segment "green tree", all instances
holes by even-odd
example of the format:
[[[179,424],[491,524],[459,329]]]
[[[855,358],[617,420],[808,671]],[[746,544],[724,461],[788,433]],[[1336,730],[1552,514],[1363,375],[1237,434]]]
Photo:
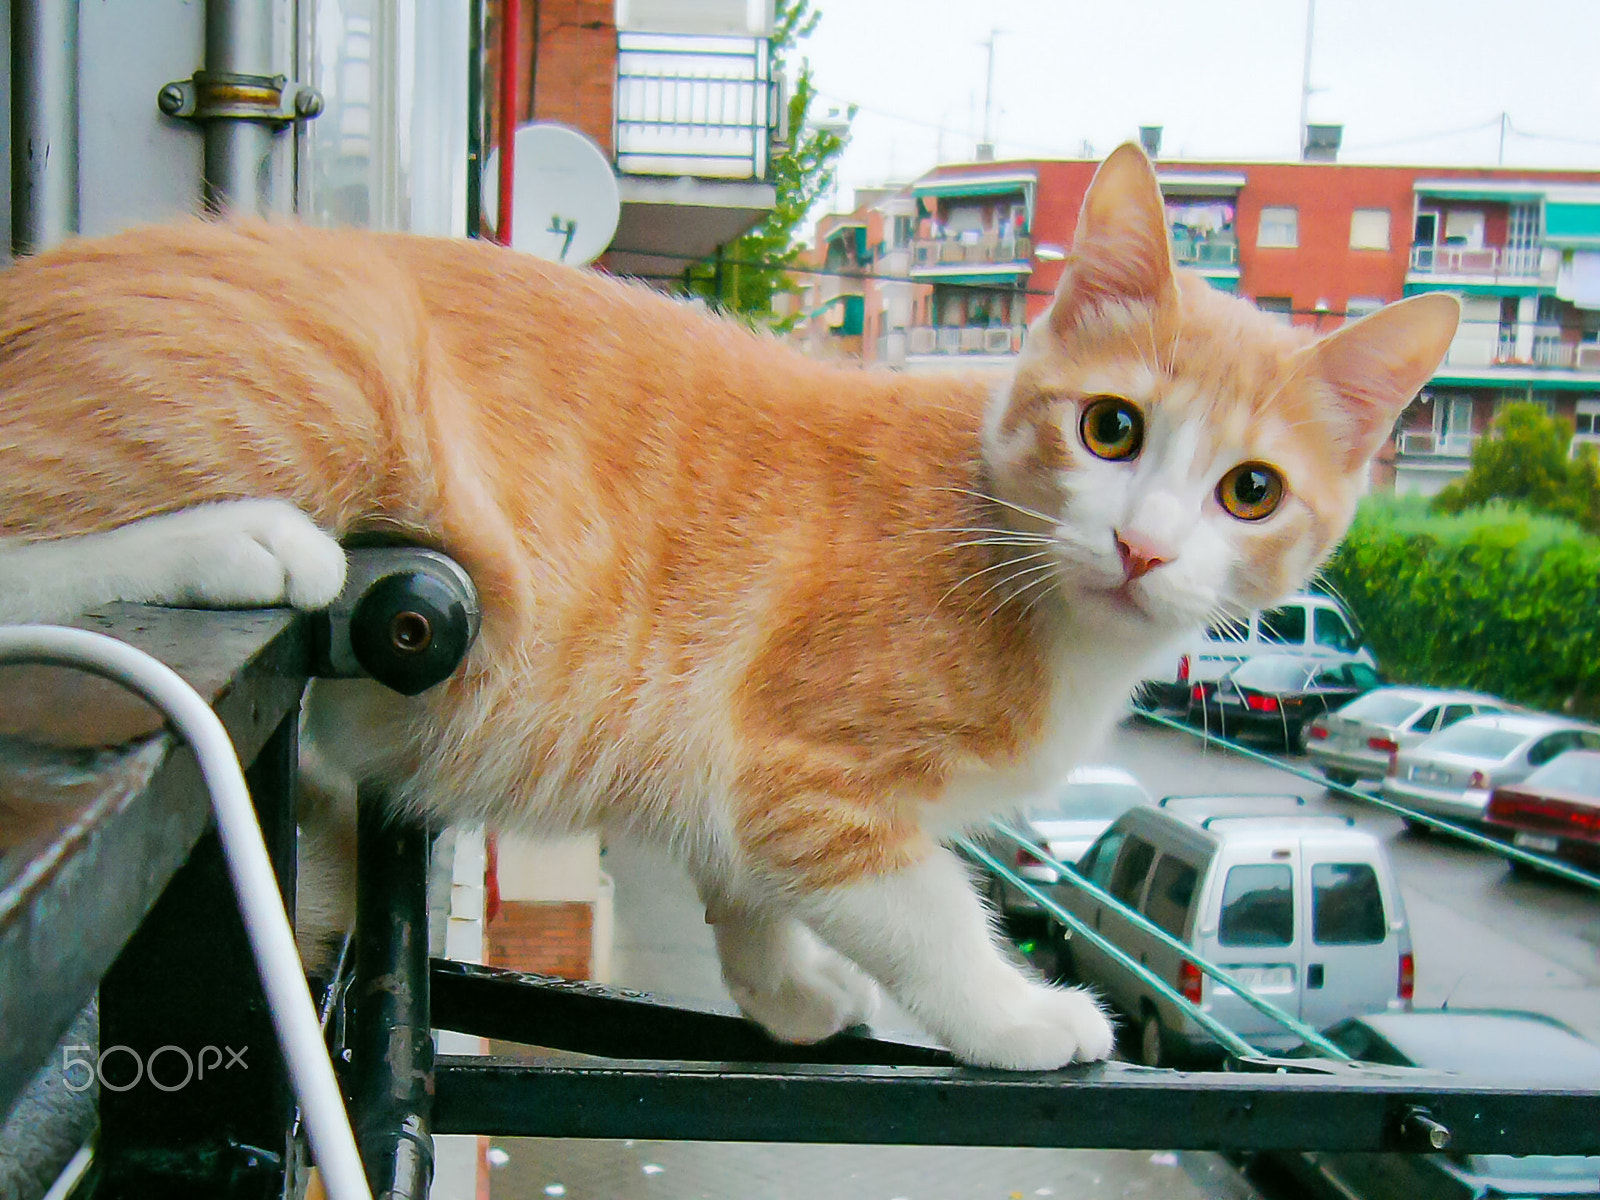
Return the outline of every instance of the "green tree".
[[[789,146],[772,158],[772,178],[776,191],[775,208],[754,228],[722,249],[720,254],[692,265],[685,273],[683,290],[723,310],[785,330],[794,323],[793,318],[777,319],[772,308],[776,295],[795,290],[786,273],[801,249],[793,235],[812,206],[832,186],[838,157],[844,149],[844,136],[831,129],[808,128],[807,121],[815,93],[809,66],[802,62],[788,106]],[[777,0],[775,30],[772,42],[775,75],[787,69],[787,53],[812,32],[822,14],[812,11],[811,0]]]
[[[1506,406],[1493,422],[1489,437],[1481,438],[1474,447],[1468,473],[1442,490],[1432,503],[1436,512],[1457,513],[1497,500],[1572,519],[1592,532],[1600,532],[1600,468],[1592,450],[1569,459],[1571,428],[1536,404],[1519,403]]]

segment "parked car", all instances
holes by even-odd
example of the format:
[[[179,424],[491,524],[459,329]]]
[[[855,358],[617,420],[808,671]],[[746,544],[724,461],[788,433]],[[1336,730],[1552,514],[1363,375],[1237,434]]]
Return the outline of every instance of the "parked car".
[[[1358,660],[1376,669],[1377,663],[1355,619],[1332,597],[1316,593],[1296,593],[1276,608],[1251,613],[1242,620],[1222,620],[1196,633],[1185,646],[1152,662],[1134,697],[1137,706],[1149,708],[1164,707],[1182,712],[1187,708],[1193,685],[1215,682],[1239,664],[1265,653],[1288,653]]]
[[[1505,711],[1507,704],[1496,698],[1471,692],[1420,687],[1385,686],[1366,693],[1326,717],[1314,719],[1305,730],[1305,752],[1333,784],[1348,785],[1361,780],[1381,780],[1387,772],[1392,753],[1412,747],[1431,734],[1470,716]]]
[[[1380,685],[1376,669],[1363,660],[1264,654],[1238,666],[1213,685],[1198,684],[1193,687],[1188,719],[1222,736],[1235,737],[1246,734],[1268,735],[1289,751],[1299,746],[1304,725]]]
[[[1509,832],[1514,845],[1538,853],[1552,855],[1600,872],[1600,751],[1568,749],[1518,783],[1501,785],[1492,792],[1484,815],[1491,826]]]
[[[1204,796],[1165,799],[1157,806],[1134,808],[1116,820],[1073,869],[1293,1017],[1319,1028],[1355,1014],[1410,1006],[1415,966],[1403,902],[1384,844],[1343,817],[1314,814],[1297,796]],[[1299,1042],[1296,1036],[1202,973],[1171,948],[1134,925],[1123,910],[1066,881],[1058,891],[1064,907],[1224,1024],[1263,1050],[1285,1049]],[[1098,988],[1126,1017],[1137,1036],[1135,1056],[1150,1065],[1216,1056],[1220,1053],[1198,1022],[1084,937],[1072,937],[1057,949],[1064,973]]]
[[[1600,727],[1568,718],[1541,714],[1504,714],[1469,717],[1396,754],[1380,787],[1383,797],[1433,815],[1480,824],[1492,789],[1522,781],[1536,769],[1569,749],[1600,749]],[[1408,828],[1422,829],[1422,823],[1407,820]]]
[[[1551,1089],[1592,1087],[1600,1074],[1600,1048],[1551,1018],[1523,1011],[1452,1009],[1379,1014],[1346,1020],[1325,1031],[1329,1039],[1357,1059],[1378,1064],[1432,1068],[1488,1084],[1532,1084]],[[1491,1197],[1592,1197],[1600,1193],[1600,1157],[1584,1156],[1305,1152],[1281,1151],[1262,1156],[1292,1176],[1306,1191],[1343,1200],[1474,1200]]]
[[[1055,861],[1075,863],[1102,832],[1117,818],[1132,807],[1154,803],[1152,797],[1132,774],[1113,765],[1080,766],[1070,772],[1053,794],[1029,802],[1013,820],[1018,829],[1049,850]],[[996,835],[983,838],[986,848],[1003,862],[1013,865],[1020,876],[1053,892],[1059,880],[1059,872],[1013,842]],[[996,911],[1008,918],[1036,916],[1042,912],[1039,903],[1008,882],[989,872],[985,888]]]

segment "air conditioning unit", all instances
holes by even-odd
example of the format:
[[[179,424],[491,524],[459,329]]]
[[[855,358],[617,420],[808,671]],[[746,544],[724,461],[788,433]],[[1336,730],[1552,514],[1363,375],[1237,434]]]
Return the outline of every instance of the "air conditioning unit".
[[[1600,343],[1582,343],[1577,347],[1576,366],[1578,370],[1600,370]]]
[[[934,328],[923,326],[909,329],[908,343],[909,353],[916,354],[931,354],[936,352],[937,342],[937,335]]]
[[[914,249],[914,261],[916,266],[923,266],[934,265],[937,261],[938,248],[936,244],[925,242],[917,242]]]
[[[1011,352],[1012,344],[1011,330],[1007,328],[991,328],[984,331],[984,349],[986,353],[997,354],[1007,354]]]
[[[988,330],[968,327],[960,329],[960,351],[965,352],[981,352],[984,346],[984,335]]]

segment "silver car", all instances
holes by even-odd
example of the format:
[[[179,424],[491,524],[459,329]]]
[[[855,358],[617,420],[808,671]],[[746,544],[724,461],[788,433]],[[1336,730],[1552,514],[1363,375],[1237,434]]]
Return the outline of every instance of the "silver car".
[[[1018,830],[1049,849],[1054,860],[1074,864],[1090,846],[1120,815],[1132,808],[1152,803],[1152,797],[1132,774],[1115,766],[1081,766],[1070,772],[1053,794],[1029,803],[1012,822]],[[1060,873],[1005,838],[985,837],[986,847],[1004,862],[1013,865],[1019,875],[1047,890],[1058,883]],[[994,908],[1008,918],[1040,915],[1040,905],[1012,884],[990,874],[987,891]]]
[[[1438,816],[1482,824],[1489,796],[1495,787],[1520,781],[1561,752],[1571,749],[1600,749],[1600,727],[1572,719],[1542,714],[1506,714],[1469,717],[1396,754],[1380,789],[1386,799]],[[1419,830],[1423,824],[1407,820],[1408,827]]]
[[[1430,735],[1468,717],[1505,711],[1507,705],[1497,698],[1473,692],[1416,687],[1392,686],[1372,690],[1329,715],[1315,719],[1305,730],[1304,751],[1331,783],[1346,786],[1360,780],[1381,780],[1387,772],[1392,754],[1413,747]]]

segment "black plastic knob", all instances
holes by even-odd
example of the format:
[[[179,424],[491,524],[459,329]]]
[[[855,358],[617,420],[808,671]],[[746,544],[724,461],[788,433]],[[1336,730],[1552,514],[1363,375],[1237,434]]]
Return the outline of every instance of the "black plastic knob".
[[[361,596],[350,617],[350,646],[360,667],[375,680],[405,695],[415,695],[446,679],[457,668],[469,650],[476,632],[476,621],[467,596],[435,576],[422,571],[402,571],[381,577]]]

